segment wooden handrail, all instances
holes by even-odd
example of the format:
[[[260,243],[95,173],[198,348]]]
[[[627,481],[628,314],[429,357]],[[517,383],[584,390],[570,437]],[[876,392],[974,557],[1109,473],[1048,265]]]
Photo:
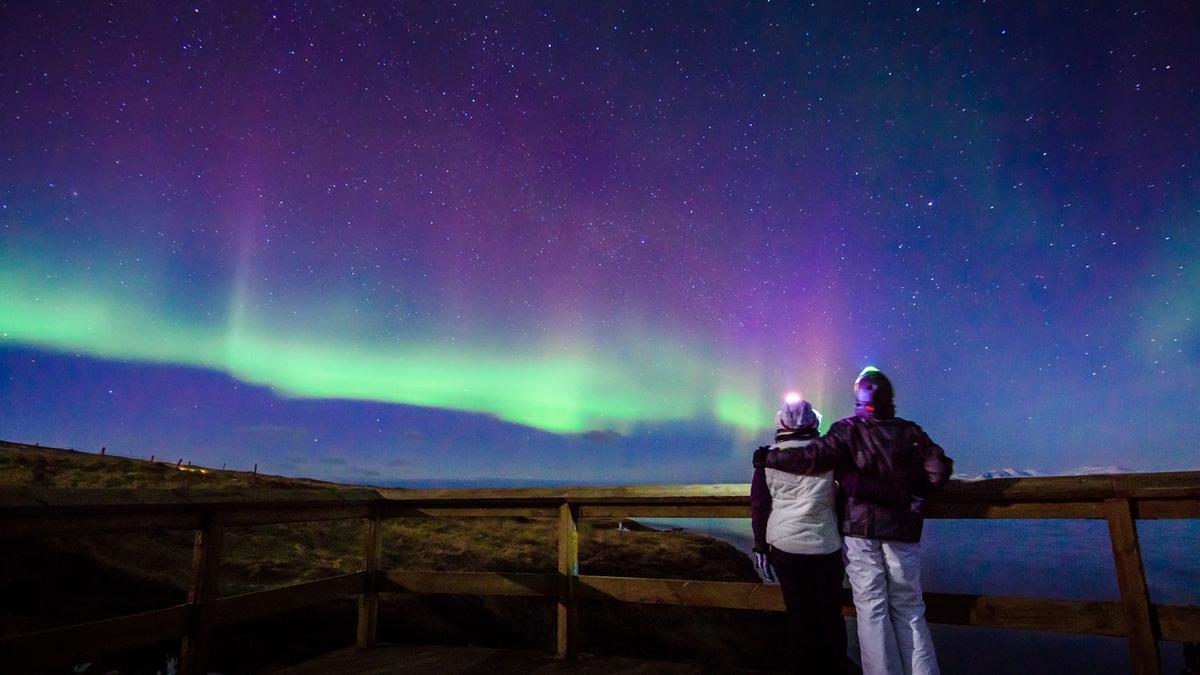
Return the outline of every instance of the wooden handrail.
[[[250,492],[0,489],[0,540],[172,529],[196,530],[192,585],[187,604],[152,612],[0,639],[0,666],[47,665],[46,658],[62,663],[174,637],[184,639],[180,665],[184,672],[205,672],[211,628],[350,595],[359,596],[357,644],[363,648],[375,644],[378,592],[445,593],[541,597],[557,605],[556,654],[570,659],[576,651],[577,602],[601,600],[772,611],[784,609],[778,587],[753,583],[587,576],[579,574],[577,528],[579,519],[645,517],[748,518],[748,484],[440,490],[357,489]],[[1005,479],[976,482],[954,482],[928,502],[929,518],[1042,518],[1099,519],[1108,521],[1121,601],[1107,602],[926,593],[929,618],[932,622],[1126,637],[1136,673],[1160,673],[1158,641],[1200,642],[1200,608],[1151,604],[1147,593],[1136,521],[1160,518],[1200,518],[1200,472]],[[382,519],[504,516],[558,519],[558,572],[551,574],[472,572],[421,572],[379,569]],[[229,526],[366,518],[363,572],[236,596],[220,597],[218,586],[223,529]],[[854,613],[847,597],[845,612]]]
[[[81,512],[176,514],[212,510],[245,512],[303,510],[343,507],[368,507],[378,503],[399,511],[408,508],[555,508],[564,501],[583,506],[637,506],[660,505],[689,506],[742,506],[748,498],[749,483],[726,484],[548,488],[401,489],[391,488],[309,489],[258,491],[245,490],[229,491],[217,490],[13,488],[0,488],[0,514],[11,515]],[[929,504],[980,503],[1008,504],[1066,502],[1098,502],[1115,497],[1139,500],[1200,500],[1200,472],[1163,472],[1104,476],[1031,477],[970,481],[951,481],[947,488],[931,497]]]

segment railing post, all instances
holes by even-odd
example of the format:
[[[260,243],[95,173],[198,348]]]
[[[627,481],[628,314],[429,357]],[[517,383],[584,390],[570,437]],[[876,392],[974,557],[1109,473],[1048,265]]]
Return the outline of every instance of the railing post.
[[[380,560],[382,531],[380,510],[377,505],[372,510],[365,529],[364,538],[364,579],[363,592],[359,595],[358,610],[357,635],[356,645],[360,648],[371,648],[376,644],[378,615],[378,576]]]
[[[1161,667],[1157,637],[1158,631],[1153,619],[1138,537],[1133,502],[1127,498],[1106,499],[1105,506],[1121,599],[1122,616],[1129,646],[1133,672],[1139,675],[1160,675]]]
[[[201,528],[195,531],[191,581],[187,599],[192,611],[187,632],[182,641],[179,668],[180,675],[205,675],[208,671],[214,602],[219,596],[219,576],[224,537],[224,530],[218,514],[210,512],[204,515]]]
[[[556,657],[563,659],[575,659],[577,652],[577,602],[575,598],[575,580],[579,573],[578,552],[578,506],[565,502],[559,507],[558,524],[558,570],[560,582],[558,591],[556,633]]]
[[[1200,675],[1200,643],[1184,643],[1183,647],[1184,669],[1180,675]]]

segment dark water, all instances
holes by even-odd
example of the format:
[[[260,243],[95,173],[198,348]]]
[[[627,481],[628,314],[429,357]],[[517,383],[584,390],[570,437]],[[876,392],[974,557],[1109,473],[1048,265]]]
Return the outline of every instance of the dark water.
[[[926,591],[1073,599],[1116,600],[1119,596],[1107,526],[1104,521],[1058,520],[939,520],[927,522],[922,545],[922,577]],[[1028,675],[1059,673],[1129,673],[1127,648],[1124,639],[934,625],[933,630],[944,672]],[[1138,521],[1139,534],[1152,603],[1200,606],[1200,521]],[[749,519],[644,519],[645,524],[658,527],[680,527],[720,538],[749,553],[753,543]],[[1181,645],[1163,642],[1164,672],[1173,674],[1182,671]]]

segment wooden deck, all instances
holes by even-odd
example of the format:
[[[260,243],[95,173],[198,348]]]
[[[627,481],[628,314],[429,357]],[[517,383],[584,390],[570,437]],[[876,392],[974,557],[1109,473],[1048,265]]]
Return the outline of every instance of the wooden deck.
[[[534,673],[538,674],[631,675],[698,675],[712,673],[760,673],[756,671],[709,667],[695,664],[580,654],[576,660],[560,660],[546,653],[461,646],[381,645],[370,649],[346,648],[304,663],[270,672],[274,675],[410,675],[433,673],[441,675],[469,674],[500,675]]]

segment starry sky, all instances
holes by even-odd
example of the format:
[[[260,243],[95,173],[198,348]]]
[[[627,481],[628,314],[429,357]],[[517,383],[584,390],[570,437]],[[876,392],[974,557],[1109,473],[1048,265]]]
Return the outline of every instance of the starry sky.
[[[1056,3],[525,3],[0,2],[0,438],[294,474],[371,482],[615,483],[748,481],[750,450],[768,440],[783,393],[798,390],[832,421],[851,413],[853,376],[873,364],[893,377],[899,414],[919,422],[969,472],[1011,466],[1056,471],[1092,464],[1159,470],[1200,468],[1200,263],[1200,10],[1187,2],[1061,7]]]

